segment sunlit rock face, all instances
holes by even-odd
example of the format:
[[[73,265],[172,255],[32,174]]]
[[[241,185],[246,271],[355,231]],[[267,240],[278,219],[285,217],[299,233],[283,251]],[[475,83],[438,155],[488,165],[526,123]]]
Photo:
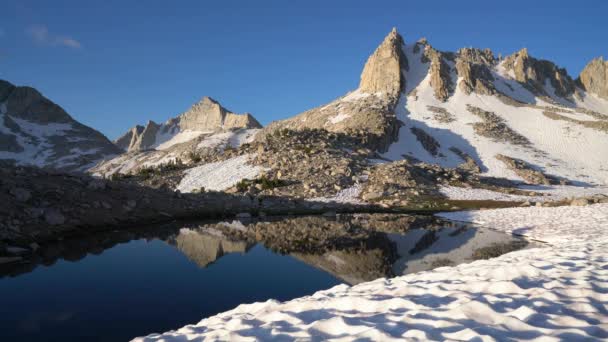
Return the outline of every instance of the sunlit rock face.
[[[546,60],[539,60],[530,56],[527,49],[525,48],[504,59],[503,65],[507,71],[512,71],[517,81],[527,86],[532,90],[541,95],[546,93],[545,88],[548,82],[552,85],[555,90],[555,94],[561,97],[567,97],[573,94],[575,89],[575,83],[567,73],[565,69],[557,67],[554,63]]]
[[[153,121],[149,121],[145,126],[138,125],[132,128],[122,136],[115,140],[115,144],[125,151],[140,151],[155,148],[181,133],[183,134],[187,132],[188,138],[192,139],[202,134],[228,130],[262,128],[261,124],[249,113],[241,114],[235,114],[225,108],[217,101],[209,97],[205,96],[198,102],[193,105],[185,112],[176,117],[170,119],[162,124],[158,124]]]
[[[600,97],[601,98],[608,100],[608,61],[605,61],[602,57],[594,59],[589,63],[588,63],[581,73],[577,81],[583,89]]]

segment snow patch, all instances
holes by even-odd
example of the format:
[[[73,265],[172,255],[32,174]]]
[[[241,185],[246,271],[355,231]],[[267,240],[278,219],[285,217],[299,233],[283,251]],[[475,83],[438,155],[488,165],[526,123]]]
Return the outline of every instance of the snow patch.
[[[329,122],[333,123],[331,124],[336,124],[346,119],[351,117],[351,115],[349,114],[344,113],[340,112],[340,113],[333,117],[329,118]]]
[[[255,166],[248,164],[249,155],[243,155],[223,161],[201,165],[187,170],[183,178],[177,187],[182,193],[189,193],[204,187],[206,190],[221,191],[229,188],[235,185],[243,179],[254,179],[265,170],[263,167]]]
[[[594,94],[586,92],[580,89],[577,89],[578,93],[581,95],[582,99],[580,99],[576,96],[573,97],[577,107],[581,107],[590,110],[601,113],[601,114],[608,115],[608,100],[600,98]]]
[[[550,98],[560,105],[566,107],[570,107],[574,104],[573,103],[566,99],[561,97],[556,94],[556,91],[549,78],[548,77],[545,81],[544,87],[545,91],[549,96]]]
[[[311,199],[309,201],[321,202],[325,202],[325,203],[329,202],[344,203],[356,204],[360,204],[363,202],[359,198],[362,188],[362,184],[356,184],[351,187],[341,190],[333,196],[329,197],[319,197]]]
[[[519,195],[508,194],[484,189],[465,188],[452,186],[444,186],[439,189],[440,193],[453,200],[481,200],[504,201],[537,201],[541,198],[536,197]]]
[[[169,137],[169,135],[163,135],[161,136],[157,135],[157,139],[157,143],[154,147],[158,150],[164,150],[174,145],[186,142],[196,138],[204,134],[208,134],[213,132],[194,131],[190,130],[185,130]],[[158,143],[158,142],[163,141],[162,143]]]
[[[439,191],[450,199],[457,200],[482,200],[505,201],[532,201],[536,202],[553,201],[577,197],[586,197],[596,195],[603,195],[608,196],[608,187],[590,187],[560,186],[557,185],[553,186],[521,186],[520,190],[532,191],[544,194],[540,196],[530,196],[509,194],[483,189],[466,188],[451,186],[442,186]]]
[[[595,204],[586,206],[535,207],[525,207],[445,213],[441,213],[437,215],[446,219],[469,222],[542,241],[557,245],[563,244],[568,245],[584,243],[591,241],[603,241],[608,243],[608,204]]]
[[[357,89],[357,90],[351,92],[339,100],[347,102],[353,102],[362,99],[366,98],[372,95],[371,93],[366,93],[361,91]]]
[[[212,148],[216,147],[221,146],[222,148],[228,146],[236,148],[246,143],[252,143],[256,135],[259,131],[259,129],[241,129],[239,130],[214,134],[206,138],[198,144],[197,148]]]

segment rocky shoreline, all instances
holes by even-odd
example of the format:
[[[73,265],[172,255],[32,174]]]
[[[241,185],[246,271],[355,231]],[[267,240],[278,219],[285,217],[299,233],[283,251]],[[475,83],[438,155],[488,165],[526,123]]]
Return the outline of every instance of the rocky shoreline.
[[[101,179],[81,174],[67,174],[30,167],[14,166],[6,164],[0,170],[0,200],[7,205],[0,207],[0,251],[11,245],[27,246],[33,243],[97,231],[118,229],[122,227],[138,224],[165,222],[177,219],[200,218],[217,218],[309,214],[328,214],[356,212],[391,212],[398,211],[371,204],[359,204],[313,201],[302,199],[265,195],[231,194],[219,192],[209,192],[186,194],[168,189],[155,189],[127,182]]]

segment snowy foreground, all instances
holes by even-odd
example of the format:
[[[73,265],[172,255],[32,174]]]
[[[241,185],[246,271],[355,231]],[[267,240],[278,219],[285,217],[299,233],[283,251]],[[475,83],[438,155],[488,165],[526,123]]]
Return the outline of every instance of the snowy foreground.
[[[529,201],[540,202],[555,201],[577,197],[587,197],[597,195],[601,195],[608,196],[608,187],[589,187],[575,186],[553,185],[549,186],[539,185],[526,185],[518,187],[520,190],[533,191],[541,196],[529,196],[509,194],[488,190],[473,188],[467,188],[451,186],[445,186],[440,188],[440,192],[448,198],[455,200],[481,200],[504,201]]]
[[[171,332],[139,338],[135,341],[248,340],[416,340],[566,340],[608,340],[608,203],[580,207],[529,207],[440,214],[447,218],[478,223],[491,228],[528,236],[549,243],[546,247],[513,252],[491,260],[478,261],[453,267],[445,267],[391,279],[380,279],[351,287],[342,285],[301,298],[282,303],[271,300],[267,302],[241,305],[234,309]]]

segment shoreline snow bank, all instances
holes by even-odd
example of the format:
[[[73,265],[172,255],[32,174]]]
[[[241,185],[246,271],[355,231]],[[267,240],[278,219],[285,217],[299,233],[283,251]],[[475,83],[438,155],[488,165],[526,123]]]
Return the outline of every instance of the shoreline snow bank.
[[[466,188],[453,186],[444,186],[440,188],[440,192],[444,195],[453,200],[482,200],[505,201],[531,201],[538,202],[553,201],[576,197],[583,197],[597,195],[604,195],[608,196],[608,187],[588,187],[566,186],[534,186],[526,185],[520,187],[520,190],[528,191],[532,191],[544,194],[544,196],[530,196],[509,194],[483,189]]]
[[[595,240],[608,242],[608,204],[596,204],[587,206],[531,207],[507,208],[503,209],[441,213],[436,215],[451,220],[471,222],[487,227],[523,236],[552,244],[567,244],[584,243]]]
[[[608,336],[608,203],[588,206],[550,208],[542,207],[513,208],[439,214],[447,218],[476,222],[507,232],[512,232],[551,242],[554,246],[516,251],[491,260],[485,260],[389,279],[380,279],[351,287],[343,285],[283,303],[271,300],[263,303],[243,304],[232,310],[170,332],[135,339],[135,341],[236,340],[323,340],[346,341],[358,339],[384,340],[469,340],[475,338],[486,341],[513,339],[579,340],[605,340]]]

